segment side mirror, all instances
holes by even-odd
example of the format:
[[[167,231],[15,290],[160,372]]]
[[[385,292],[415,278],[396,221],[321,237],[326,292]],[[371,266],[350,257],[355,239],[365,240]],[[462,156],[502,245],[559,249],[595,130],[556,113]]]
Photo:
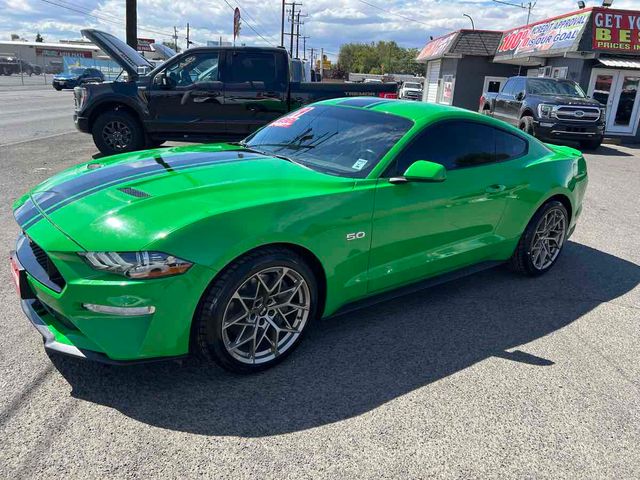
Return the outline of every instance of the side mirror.
[[[161,72],[153,78],[153,84],[160,87],[167,88],[169,87],[169,81],[166,75],[166,72]]]
[[[515,100],[520,101],[524,99],[525,97],[525,93],[523,92],[517,92],[515,96]]]
[[[411,182],[443,182],[446,178],[446,170],[444,166],[434,162],[423,160],[417,160],[409,166],[401,177],[393,177],[388,181],[395,184]]]

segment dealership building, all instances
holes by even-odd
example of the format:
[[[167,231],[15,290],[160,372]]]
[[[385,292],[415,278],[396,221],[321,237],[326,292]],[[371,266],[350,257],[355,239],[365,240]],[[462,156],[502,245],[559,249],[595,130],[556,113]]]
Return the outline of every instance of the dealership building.
[[[631,142],[640,142],[640,12],[597,7],[583,9],[504,31],[459,30],[429,41],[417,56],[417,61],[426,64],[425,83],[422,99],[427,102],[448,104],[474,110],[478,109],[479,99],[483,91],[497,92],[509,76],[523,75],[570,79],[578,83],[586,93],[607,106],[606,135]]]

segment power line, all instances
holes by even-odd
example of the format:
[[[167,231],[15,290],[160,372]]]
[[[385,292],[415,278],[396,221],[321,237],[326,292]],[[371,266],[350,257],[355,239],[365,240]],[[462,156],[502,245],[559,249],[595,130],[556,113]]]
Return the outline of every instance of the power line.
[[[117,25],[122,27],[123,20],[111,15],[108,16],[113,18],[113,20],[91,12],[80,7],[72,6],[54,2],[50,0],[39,0],[45,3],[65,9],[91,17],[104,22]],[[138,27],[139,30],[151,33],[154,33],[166,36],[171,36],[171,34],[166,32],[160,31],[142,27]]]
[[[360,2],[371,7],[391,15],[394,15],[403,19],[409,21],[423,25],[428,27],[431,28],[432,26],[418,20],[408,17],[402,15],[385,9],[383,8],[368,2],[364,0],[357,0]]]

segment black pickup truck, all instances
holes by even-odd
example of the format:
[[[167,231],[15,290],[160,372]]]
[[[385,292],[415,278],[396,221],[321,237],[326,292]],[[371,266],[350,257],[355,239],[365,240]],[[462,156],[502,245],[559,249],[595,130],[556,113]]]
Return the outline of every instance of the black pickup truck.
[[[595,100],[588,98],[578,84],[571,80],[517,76],[508,79],[499,93],[483,93],[480,99],[479,111],[507,122],[541,139],[554,142],[561,140],[579,141],[581,148],[597,149],[603,141],[605,126],[605,107]]]
[[[167,140],[190,141],[235,141],[243,138],[265,124],[304,104],[324,99],[348,96],[378,96],[384,98],[397,98],[397,84],[360,85],[352,84],[291,82],[290,57],[284,48],[242,47],[201,47],[188,49],[155,68],[137,52],[121,40],[107,33],[91,29],[81,31],[120,65],[126,74],[126,80],[84,85],[75,89],[75,124],[80,131],[92,134],[95,144],[103,154],[112,154],[160,145]]]

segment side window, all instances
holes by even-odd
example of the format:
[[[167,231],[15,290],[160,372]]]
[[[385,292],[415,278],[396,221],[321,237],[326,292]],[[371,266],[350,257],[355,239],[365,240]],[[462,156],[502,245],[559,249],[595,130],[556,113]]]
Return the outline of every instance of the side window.
[[[495,130],[495,155],[496,161],[505,161],[517,158],[526,154],[528,150],[528,143],[523,139],[517,136],[501,130]]]
[[[275,55],[271,53],[246,51],[232,52],[229,57],[231,62],[225,70],[224,82],[238,84],[254,82],[260,82],[264,83],[265,87],[272,87],[277,83],[278,77]]]
[[[521,78],[514,80],[513,95],[517,95],[519,93],[524,93],[525,89],[525,80]]]
[[[515,79],[511,78],[512,79],[508,79],[500,93],[506,95],[514,95],[514,89]]]
[[[465,121],[446,121],[428,128],[405,150],[398,157],[394,174],[402,175],[410,165],[417,160],[426,160],[441,164],[449,170],[480,165],[495,161],[495,129],[489,126],[478,123]]]
[[[204,53],[185,56],[177,63],[167,68],[166,75],[174,88],[188,87],[201,82],[212,82],[218,80],[218,52],[212,52],[210,53]]]

